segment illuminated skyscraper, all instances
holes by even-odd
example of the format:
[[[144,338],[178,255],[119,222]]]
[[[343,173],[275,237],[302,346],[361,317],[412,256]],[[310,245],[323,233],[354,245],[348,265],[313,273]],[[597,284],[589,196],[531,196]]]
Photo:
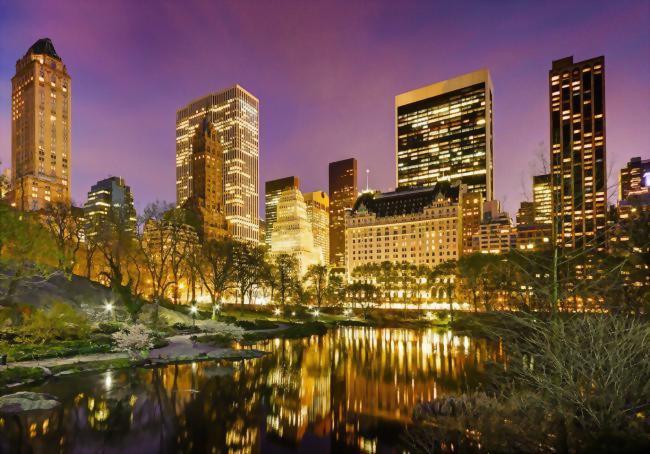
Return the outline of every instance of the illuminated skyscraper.
[[[70,127],[71,79],[63,62],[48,37],[36,41],[16,64],[16,73],[12,79],[12,151],[13,201],[18,209],[30,210],[43,208],[48,202],[61,202],[70,205],[70,164],[71,160]]]
[[[320,255],[321,261],[324,265],[329,265],[329,199],[327,194],[323,191],[314,191],[316,192],[305,193],[304,198],[306,205],[308,218],[312,226],[312,230],[314,241],[314,245]]]
[[[135,228],[137,219],[130,187],[125,184],[125,180],[120,177],[110,177],[96,183],[88,193],[87,200],[84,206],[84,216],[86,223],[86,235],[91,236],[95,235],[102,224],[103,220],[110,216],[112,216],[115,227],[122,228],[129,230]]]
[[[545,224],[550,226],[552,222],[552,191],[550,183],[550,174],[545,174],[541,175],[533,176],[533,200],[535,212],[534,218],[535,224]]]
[[[643,160],[639,157],[633,157],[624,168],[620,169],[618,194],[619,201],[626,200],[629,196],[650,193],[650,159]]]
[[[265,182],[265,232],[265,243],[270,246],[271,242],[273,227],[277,217],[277,207],[278,201],[282,192],[287,189],[299,189],[299,179],[293,176],[273,180]]]
[[[196,130],[205,118],[214,126],[223,150],[223,189],[225,214],[229,231],[235,239],[258,243],[259,236],[259,100],[237,84],[225,90],[213,93],[193,101],[176,112],[176,171],[177,205],[181,206],[192,193],[193,168],[192,163],[192,141]]]
[[[401,94],[395,97],[396,127],[397,187],[433,186],[436,182],[451,181],[459,181],[467,186],[469,192],[480,192],[487,201],[493,198],[493,158],[492,83],[488,70],[483,69]]]
[[[223,181],[223,151],[214,124],[210,123],[206,118],[199,127],[195,129],[192,141],[192,150],[191,163],[192,167],[191,190],[191,196],[186,199],[182,206],[196,214],[200,222],[199,233],[202,239],[213,239],[226,236],[228,232],[224,210]]]
[[[275,255],[286,253],[292,255],[298,260],[300,275],[304,275],[310,265],[322,263],[320,254],[314,245],[312,227],[307,214],[307,208],[302,193],[296,187],[283,190],[277,204],[277,217],[272,231],[271,244],[271,253]]]
[[[554,61],[549,72],[550,136],[551,147],[550,154],[554,237],[558,245],[569,247],[580,247],[603,233],[606,225],[607,180],[606,169],[606,132],[604,58],[603,56],[575,63],[572,56]]]
[[[329,256],[330,264],[336,267],[345,267],[345,252],[346,248],[345,235],[345,213],[346,209],[352,209],[358,195],[357,182],[357,161],[353,158],[329,163],[329,193],[330,199],[329,236],[330,252]]]

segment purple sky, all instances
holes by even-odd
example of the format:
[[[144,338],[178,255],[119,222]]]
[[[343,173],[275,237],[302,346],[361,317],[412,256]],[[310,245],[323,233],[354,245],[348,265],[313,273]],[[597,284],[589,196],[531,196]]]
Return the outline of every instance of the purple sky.
[[[303,190],[327,189],[327,162],[350,157],[359,159],[361,186],[365,186],[364,168],[371,168],[370,184],[375,188],[387,191],[395,186],[393,103],[396,94],[483,67],[490,68],[495,88],[495,193],[512,215],[531,184],[531,176],[539,166],[539,153],[548,154],[547,74],[552,60],[573,54],[576,60],[606,55],[608,166],[614,169],[609,184],[631,156],[650,157],[650,1],[531,2],[513,0],[464,2],[460,1],[288,1],[140,0],[68,1],[0,0],[0,157],[3,167],[10,165],[10,82],[17,60],[39,37],[50,37],[72,76],[72,190],[75,203],[84,203],[90,184],[109,175],[123,175],[132,187],[138,208],[155,199],[175,201],[175,110],[198,96],[238,83],[260,98],[260,146],[261,192],[264,181],[294,174],[300,177]]]

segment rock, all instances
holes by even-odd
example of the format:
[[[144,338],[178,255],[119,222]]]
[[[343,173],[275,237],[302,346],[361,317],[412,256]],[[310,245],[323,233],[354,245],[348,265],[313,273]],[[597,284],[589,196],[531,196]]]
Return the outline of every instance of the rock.
[[[16,393],[7,395],[0,397],[0,414],[15,414],[29,411],[48,410],[55,408],[61,404],[56,398],[56,397],[49,394],[28,392],[18,392]]]

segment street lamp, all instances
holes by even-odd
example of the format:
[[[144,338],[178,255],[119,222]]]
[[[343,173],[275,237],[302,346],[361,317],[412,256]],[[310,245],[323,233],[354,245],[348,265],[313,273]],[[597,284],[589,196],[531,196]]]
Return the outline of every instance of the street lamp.
[[[193,322],[193,326],[195,326],[196,315],[198,311],[197,306],[194,305],[190,307],[190,311],[192,315]]]
[[[113,303],[109,302],[106,302],[105,307],[105,311],[109,313],[114,315],[115,319],[116,322],[117,320],[117,315],[115,311],[114,313],[114,307]]]
[[[320,312],[317,308],[315,311],[314,309],[313,316],[317,318],[318,316],[319,318]]]
[[[277,317],[279,317],[281,315],[281,311],[280,308],[276,308],[274,311],[274,315]]]

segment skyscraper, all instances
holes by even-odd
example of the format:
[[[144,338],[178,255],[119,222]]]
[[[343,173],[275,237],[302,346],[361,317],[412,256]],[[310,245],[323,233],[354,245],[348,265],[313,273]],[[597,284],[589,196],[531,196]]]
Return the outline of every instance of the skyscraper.
[[[30,210],[43,208],[49,202],[70,204],[70,178],[71,146],[70,142],[71,108],[71,79],[63,62],[48,37],[36,41],[16,64],[16,73],[12,79],[12,150],[13,202],[18,209]]]
[[[265,184],[265,230],[266,228],[265,240],[266,244],[270,246],[271,242],[273,227],[277,217],[277,207],[278,201],[282,192],[287,189],[299,189],[299,179],[294,176],[287,177],[268,181]]]
[[[329,256],[330,264],[336,267],[345,267],[345,211],[353,207],[358,194],[357,183],[357,161],[353,158],[329,163],[329,187],[330,203],[329,232],[330,252]]]
[[[192,163],[192,142],[195,131],[205,118],[214,126],[223,151],[223,189],[225,214],[229,231],[235,239],[257,243],[259,239],[259,100],[238,84],[225,90],[209,94],[192,102],[177,111],[176,120],[176,171],[177,205],[181,206],[192,193],[193,168]]]
[[[493,198],[493,157],[492,84],[488,70],[484,69],[397,95],[395,99],[396,125],[397,187],[431,186],[442,181],[459,181],[467,186],[469,192],[481,192],[487,201]]]
[[[533,177],[533,200],[535,212],[534,219],[536,224],[542,224],[550,226],[552,222],[552,191],[550,181],[550,174],[544,174],[542,175],[537,175]]]
[[[84,217],[86,221],[86,235],[91,236],[95,235],[102,224],[103,220],[111,216],[117,227],[127,230],[134,229],[136,225],[136,214],[130,187],[126,185],[124,178],[114,176],[97,182],[88,193],[87,200],[84,206]]]
[[[624,168],[620,169],[618,194],[619,201],[625,200],[631,195],[636,195],[650,192],[650,159],[643,160],[639,157],[633,157]]]
[[[329,199],[327,194],[323,191],[316,191],[303,194],[306,205],[308,218],[312,226],[312,230],[314,241],[314,245],[320,255],[322,264],[329,265]]]
[[[606,135],[604,58],[603,56],[575,63],[571,56],[554,61],[549,73],[550,133],[550,154],[554,237],[556,244],[566,247],[581,247],[603,233],[606,225],[607,182],[606,167]]]
[[[312,227],[307,215],[307,208],[302,193],[296,187],[283,190],[277,204],[277,218],[272,232],[271,245],[271,251],[274,255],[286,253],[292,255],[298,260],[300,275],[304,275],[310,265],[321,263],[319,251],[314,246]]]
[[[191,194],[185,201],[182,206],[198,216],[200,224],[199,233],[202,238],[214,239],[227,235],[227,225],[224,211],[223,182],[223,151],[216,131],[216,127],[206,119],[194,130],[194,135],[192,139],[192,148],[191,163],[192,167]]]
[[[534,202],[526,201],[522,201],[516,215],[516,226],[529,225],[535,225],[535,207]]]

